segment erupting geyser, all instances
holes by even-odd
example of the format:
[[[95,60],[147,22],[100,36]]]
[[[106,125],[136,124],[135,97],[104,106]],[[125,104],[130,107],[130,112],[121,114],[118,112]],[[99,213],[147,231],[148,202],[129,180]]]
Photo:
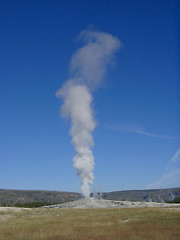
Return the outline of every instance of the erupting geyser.
[[[106,67],[111,61],[114,53],[120,46],[120,41],[111,35],[103,32],[86,30],[80,33],[80,38],[85,44],[75,52],[70,62],[72,75],[57,92],[55,96],[63,98],[64,103],[61,107],[61,113],[63,117],[70,119],[71,125],[70,133],[72,137],[72,142],[76,152],[76,154],[73,160],[73,166],[77,169],[77,173],[80,177],[82,182],[81,189],[82,194],[86,197],[89,197],[90,193],[90,186],[93,182],[94,178],[93,172],[94,168],[94,158],[91,150],[94,144],[92,134],[93,130],[95,129],[96,123],[93,116],[93,111],[91,104],[93,99],[91,94],[100,84],[106,72]]]

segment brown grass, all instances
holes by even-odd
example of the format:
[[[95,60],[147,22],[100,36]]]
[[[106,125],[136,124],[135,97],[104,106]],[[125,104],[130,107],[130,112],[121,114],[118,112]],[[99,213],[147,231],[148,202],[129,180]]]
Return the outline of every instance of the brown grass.
[[[0,240],[121,240],[180,240],[180,211],[169,210],[165,209],[154,209],[146,208],[144,209],[68,209],[40,209],[11,213],[12,217],[0,222]]]

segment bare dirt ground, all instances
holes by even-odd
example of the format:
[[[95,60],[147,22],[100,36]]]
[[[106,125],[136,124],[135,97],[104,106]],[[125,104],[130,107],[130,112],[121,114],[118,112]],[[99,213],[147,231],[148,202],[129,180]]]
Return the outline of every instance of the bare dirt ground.
[[[27,210],[29,210],[28,208],[24,208],[8,207],[0,207],[0,222],[3,221],[8,220],[8,219],[13,217],[12,214],[14,212],[19,212]]]
[[[26,208],[22,208],[10,207],[0,207],[0,213],[3,212],[18,212],[23,210]]]
[[[44,206],[43,208],[74,208],[83,209],[102,208],[139,208],[152,207],[156,207],[175,208],[180,209],[180,204],[161,203],[151,202],[138,202],[124,201],[120,201],[108,200],[91,198],[87,198],[85,199],[81,199],[74,201],[66,203],[48,206]]]
[[[87,198],[85,199],[81,199],[61,204],[46,206],[40,208],[50,209],[49,208],[53,209],[58,208],[68,208],[85,209],[89,209],[108,208],[146,208],[150,207],[163,208],[170,209],[176,211],[180,211],[180,204],[157,203],[155,202],[140,202],[122,201],[118,201],[99,199],[91,198]],[[14,212],[19,212],[23,211],[30,210],[29,208],[25,208],[7,207],[0,207],[0,222],[8,219],[12,217]]]
[[[163,208],[167,210],[180,211],[180,204],[157,203],[155,202],[141,202],[121,201],[108,200],[91,198],[87,198],[85,199],[81,199],[61,204],[46,206],[40,208],[49,209],[69,208],[76,209],[85,209],[114,208]],[[5,221],[13,217],[14,215],[13,213],[30,210],[34,211],[32,210],[34,209],[27,208],[7,207],[0,207],[0,222]]]

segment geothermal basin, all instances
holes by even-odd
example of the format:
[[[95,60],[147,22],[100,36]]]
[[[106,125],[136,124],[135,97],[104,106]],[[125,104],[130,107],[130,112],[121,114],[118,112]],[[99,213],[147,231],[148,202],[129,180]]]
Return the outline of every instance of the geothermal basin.
[[[102,199],[90,198],[82,198],[78,200],[65,203],[48,206],[44,206],[41,208],[69,208],[86,209],[105,208],[136,208],[155,207],[168,207],[166,208],[173,207],[178,207],[177,210],[180,210],[180,204],[163,203],[151,202],[140,202],[122,201],[106,200]]]

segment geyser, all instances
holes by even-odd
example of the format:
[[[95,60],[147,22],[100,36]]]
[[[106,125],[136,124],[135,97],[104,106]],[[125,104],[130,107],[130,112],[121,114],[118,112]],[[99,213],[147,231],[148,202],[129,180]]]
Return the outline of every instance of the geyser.
[[[73,160],[73,166],[77,169],[77,173],[81,180],[81,191],[85,198],[90,196],[90,186],[93,182],[94,178],[93,172],[94,168],[94,159],[92,151],[92,148],[94,144],[93,140],[92,133],[95,128],[96,124],[93,114],[93,110],[91,104],[93,99],[92,97],[92,93],[100,84],[106,72],[106,66],[110,63],[115,51],[121,46],[119,39],[107,33],[95,31],[85,30],[80,33],[79,39],[83,40],[84,45],[73,54],[70,64],[71,68],[71,76],[57,92],[55,96],[63,98],[64,103],[61,107],[61,112],[62,116],[70,120],[71,125],[70,132],[72,138],[72,142],[76,152],[76,154]]]

